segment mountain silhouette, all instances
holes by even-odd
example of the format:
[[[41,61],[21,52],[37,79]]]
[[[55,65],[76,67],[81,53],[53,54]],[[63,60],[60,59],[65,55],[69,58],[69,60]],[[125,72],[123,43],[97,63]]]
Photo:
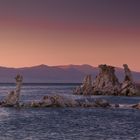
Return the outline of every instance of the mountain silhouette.
[[[14,68],[0,67],[0,83],[8,83],[15,82],[13,77],[15,77],[15,75],[19,74],[23,75],[25,84],[26,83],[65,83],[63,82],[72,83],[81,83],[85,75],[90,74],[91,74],[94,79],[98,73],[98,68],[90,65],[86,65],[75,65],[53,66],[41,65],[30,67],[18,68]],[[124,72],[122,68],[116,68],[116,74],[118,77],[121,82],[124,78]],[[135,82],[140,82],[140,72],[136,72],[134,71],[132,72]]]

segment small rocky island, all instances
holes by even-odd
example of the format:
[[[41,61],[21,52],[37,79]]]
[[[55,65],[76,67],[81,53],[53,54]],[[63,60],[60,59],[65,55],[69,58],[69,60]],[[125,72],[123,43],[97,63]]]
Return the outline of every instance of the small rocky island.
[[[106,65],[99,65],[99,73],[96,77],[93,81],[91,75],[87,75],[84,79],[83,84],[75,89],[74,92],[74,94],[79,95],[106,95],[123,96],[136,96],[140,95],[138,90],[133,80],[133,78],[130,70],[127,64],[124,64],[123,67],[124,67],[124,71],[125,75],[124,80],[121,84],[115,74],[115,67]]]

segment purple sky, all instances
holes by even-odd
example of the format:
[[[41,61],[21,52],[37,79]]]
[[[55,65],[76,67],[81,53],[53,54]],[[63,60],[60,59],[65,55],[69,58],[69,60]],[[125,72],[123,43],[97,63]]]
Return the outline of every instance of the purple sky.
[[[132,69],[140,71],[139,61],[140,43],[140,0],[68,0],[1,0],[0,3],[0,50],[0,65],[18,67],[34,65],[43,63],[48,65],[81,64],[87,63],[96,66],[101,63],[105,63],[117,66],[121,66],[124,63],[128,63]]]

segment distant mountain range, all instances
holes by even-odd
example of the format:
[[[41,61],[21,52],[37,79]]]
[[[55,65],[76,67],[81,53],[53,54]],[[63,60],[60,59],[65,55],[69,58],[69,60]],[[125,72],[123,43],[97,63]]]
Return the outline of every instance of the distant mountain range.
[[[88,65],[74,65],[56,66],[38,65],[38,66],[19,68],[14,68],[0,67],[0,83],[11,83],[15,82],[13,78],[14,76],[18,74],[22,74],[24,78],[24,82],[27,83],[65,83],[63,82],[72,83],[77,83],[82,82],[83,79],[85,75],[90,74],[95,78],[95,77],[98,73],[98,69],[99,68]],[[122,81],[124,77],[124,73],[123,69],[119,68],[116,68],[116,74],[118,77],[120,81]],[[132,73],[135,81],[138,82],[140,82],[140,72],[135,72],[133,71]]]

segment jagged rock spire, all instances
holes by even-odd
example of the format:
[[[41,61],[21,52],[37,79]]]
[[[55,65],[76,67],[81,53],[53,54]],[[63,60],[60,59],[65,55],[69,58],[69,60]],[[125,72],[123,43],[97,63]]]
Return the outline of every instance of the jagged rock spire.
[[[20,75],[18,75],[15,77],[16,83],[16,89],[15,90],[10,92],[8,95],[8,97],[7,95],[2,104],[4,106],[15,106],[19,104],[19,100],[21,87],[23,79],[24,78]]]
[[[91,75],[87,75],[84,80],[82,85],[75,90],[74,93],[84,95],[113,95],[120,96],[118,95],[129,96],[133,96],[138,94],[138,91],[134,82],[133,79],[131,71],[128,66],[129,65],[125,64],[123,65],[124,69],[125,77],[123,83],[119,83],[119,81],[115,74],[115,67],[111,66],[109,66],[105,64],[106,65],[99,65],[99,73],[96,77],[96,78],[92,83]]]
[[[137,95],[138,91],[135,84],[133,80],[131,71],[126,63],[125,65],[124,63],[123,68],[124,66],[125,77],[121,87],[121,95],[130,96],[132,96]]]
[[[95,81],[94,82],[94,93],[97,94],[103,94],[101,95],[108,94],[112,94],[116,95],[120,90],[120,84],[117,77],[116,78],[115,72],[115,68],[113,66],[103,65],[99,65],[99,73],[96,77]]]
[[[124,81],[131,81],[133,84],[133,80],[131,71],[128,66],[127,64],[123,64],[125,75]]]
[[[93,90],[92,81],[92,76],[91,75],[87,75],[87,77],[86,75],[83,81],[83,84],[81,86],[77,87],[75,91],[74,92],[75,94],[82,95],[89,95],[93,94]]]
[[[23,79],[24,78],[20,75],[18,75],[15,77],[16,83],[15,95],[17,98],[17,104],[19,101],[20,93]]]

